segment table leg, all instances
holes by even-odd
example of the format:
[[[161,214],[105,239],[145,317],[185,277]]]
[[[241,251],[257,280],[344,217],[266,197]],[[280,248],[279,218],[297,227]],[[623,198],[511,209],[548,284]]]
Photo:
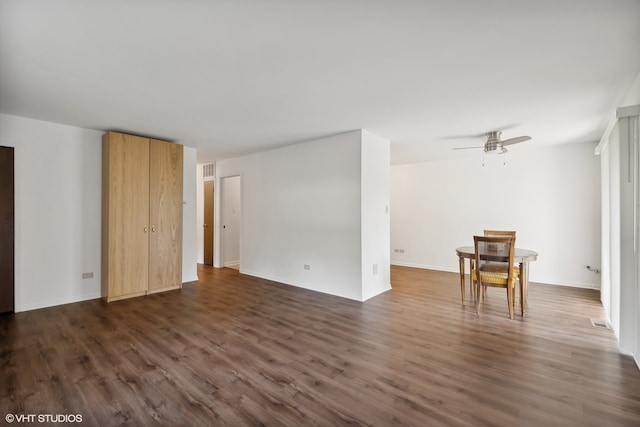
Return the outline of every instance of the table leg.
[[[470,270],[470,280],[469,278],[470,284],[470,295],[473,300],[475,305],[476,299],[476,290],[474,286],[472,274],[474,269],[474,258],[469,258]]]
[[[528,294],[529,272],[529,262],[524,262],[520,264],[520,270],[521,292],[522,306],[521,308],[523,317],[524,316],[525,310],[527,303]]]
[[[464,307],[465,303],[465,280],[464,276],[465,272],[464,257],[460,256],[459,257],[459,262],[460,278],[461,290],[462,304]]]

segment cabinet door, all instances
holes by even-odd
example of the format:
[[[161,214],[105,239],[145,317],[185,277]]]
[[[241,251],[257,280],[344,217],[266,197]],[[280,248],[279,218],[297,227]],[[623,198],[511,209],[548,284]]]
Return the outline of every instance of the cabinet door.
[[[105,138],[104,154],[107,158],[108,165],[102,166],[108,169],[104,191],[108,192],[105,199],[107,206],[103,206],[107,219],[105,223],[107,240],[104,250],[108,251],[106,261],[108,288],[108,300],[114,300],[120,297],[140,295],[146,293],[148,285],[149,205],[149,140],[145,138],[113,132],[109,132]]]
[[[183,151],[182,145],[155,140],[150,140],[150,195],[149,199],[150,211],[149,276],[149,293],[168,289],[182,287],[182,243]]]

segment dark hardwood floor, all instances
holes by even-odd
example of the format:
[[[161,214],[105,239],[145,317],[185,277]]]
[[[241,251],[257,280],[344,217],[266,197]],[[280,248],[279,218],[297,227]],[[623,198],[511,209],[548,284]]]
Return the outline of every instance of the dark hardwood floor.
[[[479,316],[472,307],[461,307],[457,274],[399,267],[392,267],[392,291],[360,303],[242,275],[231,269],[218,270],[200,266],[198,283],[185,284],[182,290],[105,304],[100,299],[0,317],[0,420],[7,414],[81,414],[84,425],[252,426],[257,425],[318,426],[350,425],[479,426],[640,426],[640,372],[631,357],[619,354],[612,330],[593,328],[589,318],[602,319],[603,311],[596,291],[531,283],[527,318],[508,319],[504,289],[491,289]]]

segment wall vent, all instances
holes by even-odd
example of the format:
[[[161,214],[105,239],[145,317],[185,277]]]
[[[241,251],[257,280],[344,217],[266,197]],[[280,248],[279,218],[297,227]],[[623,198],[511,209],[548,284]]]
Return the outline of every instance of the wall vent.
[[[207,181],[210,180],[214,180],[215,178],[215,163],[211,163],[209,164],[204,164],[203,167],[203,180]]]

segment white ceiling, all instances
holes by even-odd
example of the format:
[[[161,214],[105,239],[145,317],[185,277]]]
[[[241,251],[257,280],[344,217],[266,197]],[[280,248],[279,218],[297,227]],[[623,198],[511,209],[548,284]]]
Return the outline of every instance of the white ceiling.
[[[98,130],[114,129],[174,140],[198,149],[198,162],[208,162],[360,128],[392,140],[392,163],[397,164],[479,154],[474,150],[452,151],[453,147],[483,144],[483,138],[452,138],[504,128],[503,139],[528,134],[534,139],[509,149],[522,150],[531,145],[590,142],[599,141],[611,116],[640,69],[640,1],[636,0],[440,0],[244,0],[178,1],[0,0],[0,112]]]

